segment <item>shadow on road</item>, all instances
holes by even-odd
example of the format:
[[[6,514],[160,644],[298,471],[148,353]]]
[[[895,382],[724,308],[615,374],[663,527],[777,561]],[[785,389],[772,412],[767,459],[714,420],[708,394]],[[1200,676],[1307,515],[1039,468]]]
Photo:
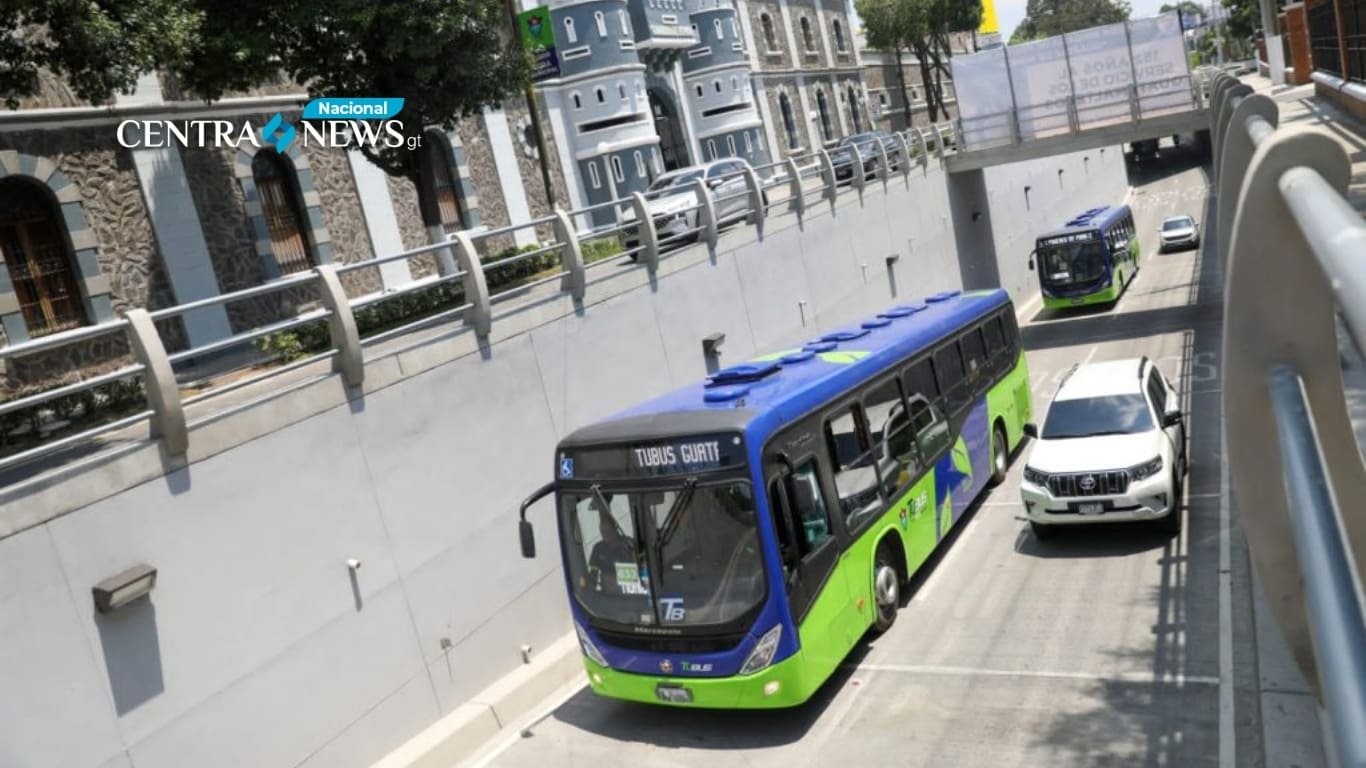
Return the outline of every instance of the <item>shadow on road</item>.
[[[1164,372],[1179,390],[1189,426],[1192,467],[1186,483],[1185,525],[1175,538],[1135,526],[1080,527],[1045,543],[1024,534],[1016,549],[1036,557],[1095,557],[1153,550],[1160,572],[1158,584],[1149,594],[1096,596],[1130,603],[1138,614],[1151,609],[1152,647],[1118,648],[1109,651],[1119,669],[1145,668],[1151,675],[1117,677],[1091,682],[1091,696],[1101,704],[1090,711],[1058,717],[1038,734],[1038,742],[1059,756],[1059,764],[1161,766],[1218,764],[1219,500],[1211,490],[1220,489],[1221,455],[1221,409],[1217,396],[1220,380],[1199,386],[1191,378],[1196,358],[1217,360],[1222,340],[1222,267],[1211,235],[1202,239],[1185,305],[1108,317],[1091,317],[1023,329],[1025,348],[1047,348],[1182,332],[1184,341],[1179,370],[1164,364]],[[1205,197],[1203,232],[1215,232],[1213,196]],[[1175,174],[1192,167],[1190,159],[1177,154],[1166,171]],[[1152,179],[1139,172],[1135,184]]]

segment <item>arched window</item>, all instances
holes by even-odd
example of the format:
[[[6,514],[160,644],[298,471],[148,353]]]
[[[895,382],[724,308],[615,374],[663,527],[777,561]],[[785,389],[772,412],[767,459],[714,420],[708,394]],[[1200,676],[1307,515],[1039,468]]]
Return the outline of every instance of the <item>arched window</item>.
[[[624,35],[629,35],[630,33],[628,24],[627,13],[623,10],[618,10],[618,17],[621,33]]]
[[[598,103],[605,103],[605,90],[601,87],[597,87],[595,90],[595,95]]]
[[[620,99],[624,101],[627,99],[627,91],[626,87],[624,83],[618,83],[617,87],[618,89]]]
[[[36,337],[85,325],[89,322],[80,291],[73,258],[68,249],[64,222],[55,203],[37,182],[21,178],[0,178],[0,251],[29,336]]]
[[[714,89],[716,93],[722,93],[722,85],[720,79],[715,79],[713,85],[714,85]]]
[[[593,189],[599,189],[601,186],[601,180],[596,161],[589,161],[587,166],[590,182]]]
[[[749,155],[753,153],[753,146],[750,132],[746,131],[743,135],[744,139],[745,149],[746,154]]]
[[[302,214],[301,198],[293,170],[276,151],[266,149],[257,152],[252,162],[252,172],[271,240],[271,250],[282,275],[312,269],[315,260],[303,227],[306,220]]]
[[[633,157],[636,171],[638,178],[645,178],[647,174],[644,160],[642,152],[638,150],[633,152]]]
[[[710,160],[714,160],[718,157],[717,148],[714,139],[707,139],[707,146]]]
[[[844,52],[846,48],[842,25],[839,19],[835,19],[832,23],[834,37],[837,51]]]
[[[572,102],[575,110],[582,109],[582,103],[580,94],[577,92],[573,92],[571,95]]]
[[[727,147],[729,156],[734,156],[738,154],[737,151],[735,139],[733,135],[728,135],[726,138]]]
[[[449,146],[445,137],[434,131],[429,131],[424,137],[421,151],[426,165],[424,178],[427,182],[424,186],[423,193],[431,195],[437,209],[441,225],[447,229],[461,229],[464,225],[454,179],[451,168]]]
[[[800,27],[802,35],[804,47],[806,51],[815,51],[814,39],[810,21],[807,17],[803,16],[800,19]]]
[[[702,84],[696,84],[696,94],[698,98],[702,98],[704,94],[704,90]]]
[[[790,100],[786,93],[779,93],[779,105],[784,131],[787,136],[787,145],[789,149],[794,149],[799,146],[794,116]]]
[[[739,91],[739,82],[737,76],[732,76],[731,81],[732,91]]]
[[[573,18],[569,17],[565,17],[563,23],[569,44],[577,42],[577,36]]]
[[[714,18],[713,23],[714,29],[717,40],[724,40],[724,35],[722,21],[718,18]]]
[[[610,157],[610,162],[614,178],[615,178],[616,182],[621,183],[625,181],[625,176],[621,158],[615,154]]]
[[[607,27],[604,14],[600,11],[594,13],[595,22],[600,38],[606,38],[607,34]]]
[[[738,24],[736,18],[732,16],[730,20],[731,24],[730,24],[732,31],[733,36],[739,41],[740,35]]]
[[[852,85],[847,88],[847,100],[852,122],[854,133],[862,132],[859,104],[856,88]]]
[[[821,133],[823,141],[827,142],[831,140],[832,136],[832,130],[828,103],[825,94],[823,90],[818,89],[816,93]]]
[[[663,168],[662,153],[659,152],[657,148],[652,148],[651,151],[655,174],[659,174],[663,173]]]
[[[761,29],[767,51],[777,51],[778,49],[772,18],[769,14],[765,13],[760,16]]]

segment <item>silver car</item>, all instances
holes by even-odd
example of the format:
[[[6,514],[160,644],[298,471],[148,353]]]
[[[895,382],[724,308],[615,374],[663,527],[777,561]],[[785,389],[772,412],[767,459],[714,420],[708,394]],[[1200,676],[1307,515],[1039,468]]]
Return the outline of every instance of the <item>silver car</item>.
[[[657,236],[663,249],[698,240],[698,216],[695,182],[701,178],[711,192],[718,223],[723,226],[741,220],[749,214],[748,187],[744,172],[748,165],[743,159],[725,158],[668,172],[656,178],[646,191],[647,207],[655,224]],[[634,211],[628,211],[623,217],[623,239],[628,249],[638,246],[638,229],[632,225],[635,219]]]
[[[1199,234],[1198,225],[1192,217],[1183,215],[1169,217],[1163,221],[1159,232],[1160,240],[1160,251],[1165,252],[1170,249],[1186,247],[1199,248]]]

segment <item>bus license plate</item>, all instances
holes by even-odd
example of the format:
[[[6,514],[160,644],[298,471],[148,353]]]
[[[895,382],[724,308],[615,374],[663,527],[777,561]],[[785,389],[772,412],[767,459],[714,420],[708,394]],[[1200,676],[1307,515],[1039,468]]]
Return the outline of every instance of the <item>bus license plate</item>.
[[[1105,505],[1099,501],[1094,503],[1083,503],[1079,504],[1078,509],[1079,514],[1086,515],[1102,514]]]
[[[672,703],[692,703],[692,695],[690,690],[682,686],[662,683],[657,685],[656,692],[658,698],[662,701]]]
[[[1080,305],[1084,303],[1084,298],[1073,298],[1070,302],[1074,305]]]

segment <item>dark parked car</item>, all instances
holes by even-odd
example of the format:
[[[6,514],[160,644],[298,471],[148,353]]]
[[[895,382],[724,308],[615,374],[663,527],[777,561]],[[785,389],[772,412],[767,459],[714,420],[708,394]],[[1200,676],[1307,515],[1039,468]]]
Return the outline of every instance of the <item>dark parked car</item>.
[[[900,147],[895,137],[885,130],[874,130],[845,137],[830,153],[837,183],[846,183],[853,179],[853,155],[857,154],[866,179],[873,178],[877,172],[878,162],[877,142],[881,142],[888,156],[889,167],[893,170],[899,170],[900,156]]]

